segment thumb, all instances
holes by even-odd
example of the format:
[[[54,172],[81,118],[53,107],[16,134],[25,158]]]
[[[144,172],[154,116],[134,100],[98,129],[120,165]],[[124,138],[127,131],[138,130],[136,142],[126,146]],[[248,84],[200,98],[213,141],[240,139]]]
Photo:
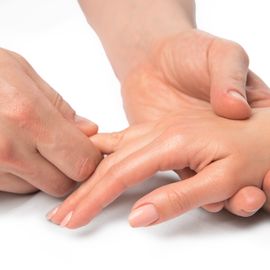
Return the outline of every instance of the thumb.
[[[211,86],[210,87],[210,99],[213,109],[217,115],[232,119],[248,119],[251,115],[251,109],[247,101],[246,94],[246,89],[249,61],[248,56],[243,48],[239,45],[230,41],[217,39],[213,42],[208,55],[209,70]]]
[[[228,185],[228,182],[223,180],[225,174],[220,174],[220,167],[226,166],[223,161],[219,161],[212,164],[191,178],[161,187],[148,194],[136,202],[129,217],[129,222],[132,227],[139,227],[152,225],[160,223],[180,215],[192,209],[197,208],[212,203],[223,201],[232,196],[234,192],[232,186]],[[226,173],[226,179],[233,179],[233,173]]]
[[[82,132],[87,136],[89,137],[95,135],[98,131],[98,126],[93,122],[92,121],[81,116],[75,115],[74,120],[75,124],[80,130]]]

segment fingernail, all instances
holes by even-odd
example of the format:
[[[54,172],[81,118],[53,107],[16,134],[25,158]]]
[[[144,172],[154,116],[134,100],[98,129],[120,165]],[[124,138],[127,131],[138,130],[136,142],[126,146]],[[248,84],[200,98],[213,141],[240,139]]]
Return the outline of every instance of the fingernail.
[[[60,224],[60,227],[65,227],[69,222],[70,221],[73,214],[72,210],[71,212],[68,213],[65,217]]]
[[[94,123],[88,119],[78,115],[75,115],[74,120],[76,122],[83,122]]]
[[[129,216],[129,222],[132,227],[144,227],[149,225],[153,223],[159,219],[159,215],[156,208],[153,204],[146,204],[148,205],[144,205],[134,210],[133,210]]]
[[[51,220],[53,217],[57,212],[59,208],[58,206],[54,208],[46,215],[46,216],[48,220]]]
[[[260,209],[259,207],[258,209],[248,210],[244,210],[245,212],[253,214],[259,211]]]
[[[236,98],[242,101],[248,102],[246,100],[246,99],[242,94],[235,90],[230,90],[229,89],[228,94],[234,98]]]

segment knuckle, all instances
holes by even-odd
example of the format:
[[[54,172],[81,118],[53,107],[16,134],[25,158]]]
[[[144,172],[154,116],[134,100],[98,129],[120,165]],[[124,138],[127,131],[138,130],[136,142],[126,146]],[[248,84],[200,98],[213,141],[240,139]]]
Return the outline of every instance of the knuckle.
[[[119,173],[120,171],[118,166],[116,165],[112,165],[108,171],[107,172],[107,173],[110,177],[112,179],[116,179],[116,181],[119,177]]]
[[[174,214],[179,214],[183,213],[190,209],[191,205],[189,197],[183,192],[178,190],[177,191],[172,188],[167,192],[167,198],[170,206]]]
[[[109,180],[106,182],[108,190],[109,189],[113,189],[116,194],[119,194],[126,190],[130,187],[134,185],[135,183],[130,182],[126,177],[123,177],[123,172],[122,168],[118,165],[112,165],[110,169],[102,176]]]
[[[61,109],[61,106],[62,108],[64,102],[63,98],[59,93],[55,92],[55,95],[52,102],[53,106],[57,109]]]
[[[179,147],[183,146],[185,144],[186,140],[185,132],[183,132],[183,129],[179,126],[171,126],[167,128],[164,134],[164,139],[169,143],[168,147],[173,150],[174,149],[176,149],[178,152]]]
[[[11,120],[11,121],[17,123],[15,124],[20,126],[18,127],[23,127],[24,125],[29,124],[29,121],[34,118],[35,114],[33,106],[31,102],[30,101],[20,100],[13,104],[7,109],[5,114],[7,119]]]

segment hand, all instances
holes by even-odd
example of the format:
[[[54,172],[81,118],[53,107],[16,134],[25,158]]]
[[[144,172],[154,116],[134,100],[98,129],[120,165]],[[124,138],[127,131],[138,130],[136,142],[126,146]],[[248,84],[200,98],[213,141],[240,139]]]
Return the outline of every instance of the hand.
[[[60,207],[54,211],[50,217],[53,222],[72,229],[84,226],[94,218],[100,211],[114,200],[129,187],[138,184],[159,171],[178,170],[189,168],[196,172],[196,175],[184,180],[158,188],[137,201],[133,207],[129,220],[133,227],[147,226],[160,223],[184,213],[194,208],[227,200],[234,195],[237,191],[246,186],[253,186],[261,188],[263,180],[270,167],[269,144],[269,135],[270,131],[267,124],[269,122],[270,110],[266,109],[254,110],[253,116],[249,120],[243,121],[230,120],[216,116],[205,104],[192,111],[187,107],[183,107],[176,113],[165,117],[161,120],[132,126],[122,132],[111,134],[99,134],[92,137],[92,141],[105,153],[109,154],[100,164],[91,178],[70,195]],[[266,126],[263,133],[257,131]]]
[[[84,180],[90,176],[101,159],[101,155],[83,133],[89,136],[97,133],[97,127],[94,123],[88,122],[82,118],[77,117],[73,109],[46,83],[42,80],[28,63],[22,57],[15,53],[0,48],[0,134],[0,190],[9,192],[22,193],[27,193],[41,190],[54,196],[63,196],[72,190],[76,183]]]
[[[176,111],[185,104],[189,104],[192,111],[203,101],[210,102],[214,111],[221,116],[233,119],[244,119],[250,117],[251,113],[250,107],[257,107],[270,106],[270,92],[268,87],[258,76],[248,69],[248,57],[244,50],[236,43],[218,38],[206,33],[196,30],[190,30],[171,37],[167,37],[157,43],[144,60],[134,69],[130,72],[122,83],[122,92],[126,113],[131,124],[157,120]],[[233,213],[242,216],[249,216],[255,213],[265,202],[265,194],[260,190],[254,187],[245,187],[229,200],[203,207],[209,211],[214,212],[221,210],[224,206]],[[178,172],[183,179],[194,174],[190,169],[185,169]],[[264,187],[267,197],[270,198],[270,182],[266,180]],[[270,203],[266,203],[265,207],[270,208]]]

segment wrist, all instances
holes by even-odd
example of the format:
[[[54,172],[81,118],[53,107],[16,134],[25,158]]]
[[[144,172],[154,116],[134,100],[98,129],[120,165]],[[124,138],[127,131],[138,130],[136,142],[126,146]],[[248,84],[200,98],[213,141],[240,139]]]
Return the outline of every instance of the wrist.
[[[98,35],[101,41],[116,74],[120,82],[125,78],[127,73],[142,61],[146,57],[153,46],[160,40],[177,33],[196,27],[195,18],[195,2],[191,0],[134,0],[116,0],[112,1],[98,0],[79,0],[80,3],[89,23],[94,29]]]
[[[113,50],[110,59],[119,80],[123,81],[129,73],[132,70],[141,63],[145,61],[149,56],[154,51],[167,39],[179,33],[194,29],[196,26],[190,22],[182,19],[176,20],[175,19],[175,23],[171,21],[167,27],[157,26],[153,29],[150,25],[142,27],[142,31],[138,31],[136,35],[131,39],[125,37],[125,43],[119,49],[119,51]],[[132,30],[130,35],[133,35]],[[125,32],[128,33],[128,31]]]

